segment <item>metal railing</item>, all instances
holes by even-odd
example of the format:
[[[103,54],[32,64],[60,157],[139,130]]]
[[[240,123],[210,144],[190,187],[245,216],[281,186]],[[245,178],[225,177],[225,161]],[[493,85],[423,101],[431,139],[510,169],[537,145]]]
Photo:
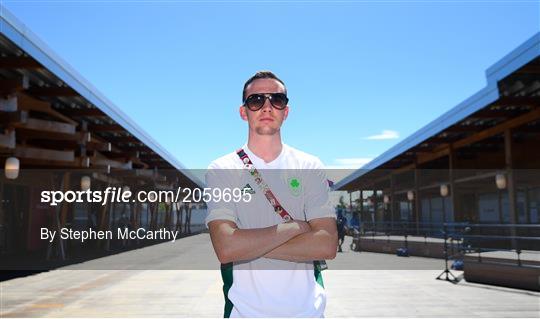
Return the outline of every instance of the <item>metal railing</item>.
[[[478,253],[480,261],[482,252],[501,251],[508,251],[516,253],[517,264],[521,265],[521,253],[526,250],[539,254],[540,261],[540,224],[487,224],[463,222],[437,223],[419,223],[403,221],[370,222],[362,223],[356,233],[360,238],[376,240],[386,236],[389,241],[391,236],[402,237],[406,248],[411,236],[423,237],[425,242],[432,238],[448,240],[450,249],[449,258],[461,258],[464,253]]]

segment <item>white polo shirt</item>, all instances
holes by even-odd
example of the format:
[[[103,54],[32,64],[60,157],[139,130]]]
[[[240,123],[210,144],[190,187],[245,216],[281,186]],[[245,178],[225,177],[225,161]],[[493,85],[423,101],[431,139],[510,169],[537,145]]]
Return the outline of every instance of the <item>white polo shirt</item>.
[[[321,277],[321,285],[317,282],[313,262],[293,262],[264,258],[249,261],[233,263],[232,269],[222,270],[225,283],[226,300],[230,300],[228,313],[226,304],[225,316],[236,317],[323,317],[326,303],[326,297]],[[327,217],[335,218],[334,210],[329,199],[329,187],[321,160],[284,144],[279,156],[271,162],[267,163],[249,150],[245,144],[243,148],[278,200],[294,219],[309,221],[313,219]],[[265,228],[282,222],[281,217],[277,214],[249,173],[243,168],[243,164],[237,154],[233,152],[210,163],[206,176],[207,188],[237,188],[249,190],[252,195],[250,202],[209,202],[206,224],[213,220],[229,220],[235,222],[240,229]]]

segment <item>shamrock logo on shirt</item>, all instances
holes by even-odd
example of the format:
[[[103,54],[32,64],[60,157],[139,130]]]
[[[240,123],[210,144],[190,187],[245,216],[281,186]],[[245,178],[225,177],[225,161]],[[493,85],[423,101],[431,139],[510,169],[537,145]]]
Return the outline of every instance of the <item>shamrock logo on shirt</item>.
[[[301,194],[302,188],[301,184],[300,179],[296,177],[293,177],[288,179],[288,183],[290,191],[293,196],[298,196]]]

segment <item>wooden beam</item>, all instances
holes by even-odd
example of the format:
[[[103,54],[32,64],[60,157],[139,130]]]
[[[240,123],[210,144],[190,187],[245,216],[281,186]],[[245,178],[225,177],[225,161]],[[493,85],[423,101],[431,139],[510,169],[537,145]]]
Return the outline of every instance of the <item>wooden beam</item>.
[[[463,133],[472,132],[476,132],[488,129],[489,128],[493,126],[489,125],[460,125],[458,124],[445,129],[444,128],[444,132],[449,132],[458,133],[465,132]]]
[[[39,111],[43,112],[51,109],[50,103],[49,102],[43,101],[27,95],[22,92],[18,92],[15,96],[15,97],[17,101],[17,107],[18,109],[29,110]]]
[[[104,158],[90,158],[90,165],[93,167],[108,167],[122,169],[132,169],[132,162],[130,161],[126,162],[122,162]]]
[[[68,134],[75,134],[76,130],[75,125],[61,122],[51,121],[33,118],[28,118],[26,123],[14,123],[12,127],[30,130]]]
[[[94,139],[92,139],[92,140],[86,143],[86,147],[88,150],[103,151],[110,151],[112,150],[112,146],[111,143],[105,142],[100,142]]]
[[[16,79],[0,79],[0,94],[3,95],[9,95],[24,89],[24,82],[22,79],[18,78]]]
[[[35,140],[43,139],[57,141],[73,142],[73,145],[83,144],[83,142],[87,140],[88,133],[84,132],[75,132],[74,134],[70,134],[54,132],[50,132],[33,130],[29,130],[22,128],[17,128],[17,136],[21,139],[26,140],[37,139]]]
[[[120,151],[115,152],[109,151],[102,152],[101,154],[108,158],[113,159],[123,159],[138,158],[139,154],[138,151],[137,151],[125,150],[127,151],[118,152]]]
[[[503,133],[507,129],[517,128],[527,123],[531,122],[540,118],[540,109],[536,109],[534,110],[490,128],[484,130],[475,134],[452,143],[451,144],[454,150],[486,139],[495,135]],[[435,148],[431,155],[426,155],[421,157],[422,163],[447,155],[448,151],[449,145],[442,145],[436,148]]]
[[[511,111],[497,110],[483,110],[483,111],[475,113],[468,118],[472,118],[483,119],[490,118],[508,118],[516,115],[516,111],[515,110]],[[519,113],[523,113],[523,111],[518,111]]]
[[[126,143],[131,142],[136,143],[140,143],[140,142],[136,137],[132,136],[123,136],[119,137],[114,137],[108,138],[109,141],[113,143]],[[139,146],[142,148],[147,149],[147,146],[143,145]]]
[[[22,167],[31,168],[37,168],[41,169],[48,168],[57,168],[61,169],[68,168],[72,168],[76,169],[81,168],[85,168],[85,166],[81,165],[82,159],[78,157],[75,157],[74,161],[70,162],[58,161],[53,161],[46,159],[22,158],[20,158]]]
[[[141,160],[148,162],[167,162],[166,160],[160,157],[161,158],[141,158]]]
[[[111,143],[108,138],[107,140],[101,137],[96,134],[92,134],[91,132],[88,133],[92,135],[87,143],[88,144],[96,143],[95,149],[100,151],[113,152],[121,152],[122,150],[118,148],[111,144]]]
[[[396,174],[399,174],[404,172],[409,171],[412,169],[414,169],[415,165],[414,163],[413,163],[394,170],[395,175]]]
[[[91,166],[96,167],[107,167],[123,169],[132,169],[132,162],[130,161],[124,162],[111,159],[96,151],[94,156],[90,158],[90,162]]]
[[[162,159],[162,158],[159,154],[153,153],[149,153],[151,154],[140,154],[140,156],[139,157],[144,160],[145,159],[151,159],[149,160],[158,159]]]
[[[432,138],[428,138],[424,143],[435,144],[447,144],[452,141],[450,137],[430,137]]]
[[[141,160],[142,159],[135,157],[134,159],[133,157],[131,158],[130,159],[134,165],[135,164],[141,166],[146,169],[147,167],[148,169],[149,165]]]
[[[167,181],[167,177],[161,174],[158,173],[157,174],[155,170],[151,169],[134,169],[128,171],[116,172],[116,174],[125,178],[129,178],[130,177],[134,179],[146,179],[146,180],[163,182]]]
[[[12,56],[7,57],[0,57],[0,69],[24,69],[33,70],[42,69],[43,67],[42,65],[32,58],[23,56],[18,56],[16,57]]]
[[[525,132],[525,133],[529,132],[533,132],[540,133],[540,125],[536,124],[538,125],[533,125],[521,126],[513,129],[514,132]]]
[[[121,184],[121,180],[119,179],[114,178],[105,174],[97,172],[93,172],[92,174],[92,178],[108,184],[111,185],[117,185]]]
[[[452,144],[455,149],[477,142],[489,137],[499,134],[503,133],[507,129],[511,129],[525,124],[532,121],[540,118],[540,109],[536,109],[525,114],[504,122],[491,128],[487,129],[472,136],[467,137]]]
[[[521,74],[540,74],[540,65],[527,65],[517,70],[516,73]]]
[[[540,106],[540,98],[536,97],[522,96],[503,96],[493,103],[493,105],[504,106],[521,106],[525,105],[536,106]]]
[[[28,118],[28,114],[26,111],[22,111],[18,110],[20,111],[8,112],[1,112],[0,110],[0,124],[6,126],[10,126],[14,124],[19,124],[26,123]]]
[[[503,106],[531,106],[535,107],[540,106],[540,98],[538,97],[502,97],[500,98],[492,104],[494,105]]]
[[[58,109],[58,111],[67,116],[74,117],[109,117],[99,109],[97,108],[88,108],[84,109],[70,108],[67,108],[63,109]]]
[[[22,110],[42,112],[62,121],[74,125],[78,125],[78,123],[70,118],[55,110],[51,107],[50,103],[36,99],[20,92],[17,95],[17,100],[18,108]]]
[[[15,131],[13,130],[6,130],[8,131],[4,134],[0,134],[0,148],[4,148],[11,149],[15,148],[16,144],[16,140]]]
[[[117,124],[104,124],[100,125],[89,125],[88,130],[94,132],[117,132],[126,131],[123,127]]]
[[[25,91],[27,93],[34,96],[47,97],[73,97],[81,95],[70,87],[31,87]]]
[[[445,156],[449,154],[449,150],[448,146],[446,146],[442,149],[440,149],[432,152],[426,153],[417,153],[417,160],[418,164],[423,164],[431,161],[438,158]]]
[[[40,148],[17,145],[15,149],[14,155],[21,158],[35,159],[42,160],[64,162],[72,162],[75,160],[74,151],[64,151],[45,149]]]

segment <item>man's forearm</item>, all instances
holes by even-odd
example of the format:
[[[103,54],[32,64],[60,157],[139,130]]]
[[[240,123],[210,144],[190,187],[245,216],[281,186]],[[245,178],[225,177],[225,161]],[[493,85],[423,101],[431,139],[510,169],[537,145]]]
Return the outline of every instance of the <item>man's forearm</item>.
[[[335,258],[337,243],[337,236],[325,230],[313,230],[311,231],[300,235],[293,238],[264,255],[267,258],[277,259],[300,262]]]
[[[225,263],[234,261],[249,260],[260,257],[298,235],[306,232],[310,228],[303,228],[296,223],[286,223],[264,228],[250,229],[239,229],[232,223],[220,223],[212,225],[213,221],[209,224],[212,241],[217,255],[220,262]]]

